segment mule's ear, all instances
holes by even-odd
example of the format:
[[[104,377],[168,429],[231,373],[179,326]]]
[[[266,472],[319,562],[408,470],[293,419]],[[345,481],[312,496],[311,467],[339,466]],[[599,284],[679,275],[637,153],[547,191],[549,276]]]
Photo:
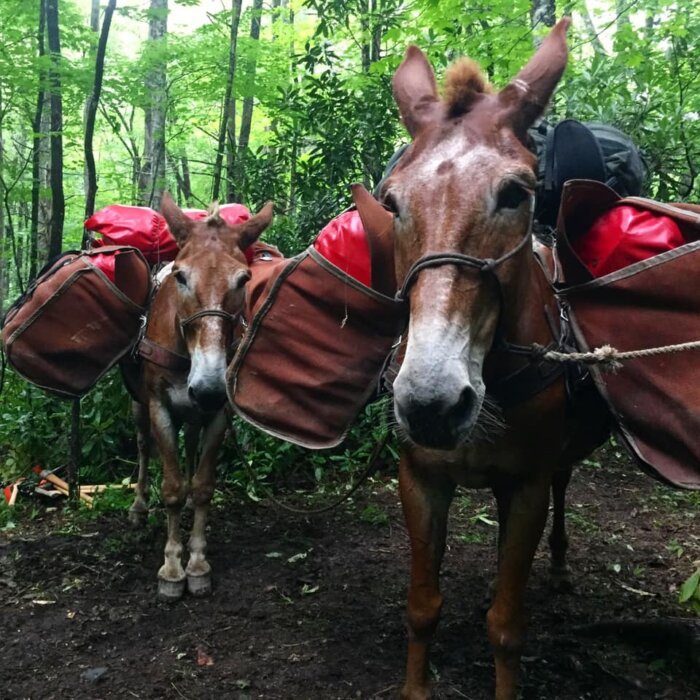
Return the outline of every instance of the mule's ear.
[[[525,140],[527,130],[542,113],[546,107],[566,67],[568,56],[566,33],[571,21],[566,16],[556,24],[535,54],[509,85],[499,93],[499,100],[509,113],[508,118],[516,134],[521,140]]]
[[[351,189],[353,198],[365,230],[370,250],[372,287],[384,295],[393,297],[396,291],[396,281],[394,265],[394,240],[393,236],[394,218],[366,189],[362,184],[352,184]]]
[[[168,191],[163,193],[161,200],[161,212],[167,223],[170,231],[180,248],[182,246],[190,234],[193,222],[188,218],[176,204]]]
[[[437,120],[442,113],[443,108],[438,96],[437,86],[433,70],[426,57],[417,46],[412,45],[408,47],[404,59],[393,77],[393,94],[404,124],[409,133],[413,137],[428,124]]]
[[[273,206],[272,202],[267,202],[259,212],[241,225],[241,231],[238,246],[243,251],[250,246],[271,223],[273,214]]]

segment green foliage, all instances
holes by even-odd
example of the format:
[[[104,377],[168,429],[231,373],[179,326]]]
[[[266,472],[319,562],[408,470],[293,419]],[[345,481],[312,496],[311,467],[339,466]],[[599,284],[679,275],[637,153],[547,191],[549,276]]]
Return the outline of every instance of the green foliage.
[[[71,402],[50,396],[25,381],[8,369],[6,377],[0,417],[0,482],[4,483],[27,473],[35,464],[51,471],[68,463],[71,413]],[[113,371],[81,402],[82,430],[82,454],[81,477],[84,482],[114,481],[133,471],[133,465],[123,458],[134,456],[135,444],[130,416],[130,402],[117,371]]]
[[[456,0],[379,0],[371,4],[357,0],[293,0],[285,6],[264,3],[260,41],[250,39],[250,5],[245,2],[238,35],[236,75],[233,86],[238,130],[246,97],[254,101],[249,147],[235,153],[239,166],[235,194],[253,210],[269,199],[275,203],[276,220],[264,237],[290,255],[305,248],[324,224],[350,204],[348,185],[356,180],[374,186],[393,150],[406,138],[391,93],[391,78],[409,42],[425,49],[440,75],[451,61],[464,53],[478,60],[497,89],[505,85],[533,53],[533,39],[546,33],[546,27],[531,27],[531,1],[514,0],[477,4]],[[584,20],[585,2],[576,0],[567,4],[574,17],[569,66],[553,104],[554,118],[574,117],[611,122],[631,134],[643,148],[653,173],[652,194],[662,199],[697,199],[700,167],[700,4],[650,0],[627,4],[618,17],[619,2],[595,2],[591,28]],[[149,3],[118,4],[107,50],[101,108],[98,114],[95,142],[99,187],[96,206],[139,203],[138,172],[144,150],[144,117],[151,95],[145,79],[150,67],[167,66],[167,187],[183,199],[178,180],[185,158],[190,172],[193,205],[205,207],[209,200],[229,62],[231,6],[183,0],[170,4],[172,20],[185,11],[194,21],[154,43],[144,42]],[[0,278],[0,308],[6,308],[29,274],[32,123],[39,88],[47,88],[48,57],[37,58],[38,5],[18,0],[0,1]],[[333,487],[367,459],[383,428],[383,408],[369,407],[341,448],[317,454],[268,437],[243,424],[237,427],[245,459],[229,444],[222,460],[225,481],[257,498],[277,484],[300,489]],[[76,247],[82,236],[83,205],[83,104],[92,87],[95,36],[88,27],[85,3],[63,0],[60,9],[67,211],[64,248]],[[0,413],[0,479],[7,480],[36,463],[52,468],[68,462],[69,404],[41,393],[9,372]],[[127,396],[116,373],[105,379],[83,402],[83,479],[117,481],[133,472],[135,453]],[[477,510],[469,516],[482,531],[490,516]],[[51,195],[44,183],[40,191],[43,208]],[[394,459],[389,447],[383,460]]]
[[[684,583],[681,587],[679,595],[679,602],[687,605],[698,615],[700,615],[700,566]]]

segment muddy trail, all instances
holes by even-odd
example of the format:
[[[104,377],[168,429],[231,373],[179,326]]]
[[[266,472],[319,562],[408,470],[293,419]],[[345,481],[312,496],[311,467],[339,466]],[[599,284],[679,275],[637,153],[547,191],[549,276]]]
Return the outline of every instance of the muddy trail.
[[[209,550],[215,578],[213,595],[206,600],[187,597],[173,606],[156,602],[156,576],[165,537],[162,512],[141,532],[129,529],[124,511],[108,511],[96,518],[38,511],[34,518],[0,534],[0,662],[0,698],[269,698],[273,699],[397,698],[403,673],[405,644],[404,601],[408,572],[408,547],[393,476],[385,476],[337,511],[312,519],[294,517],[270,507],[220,494],[211,519]],[[569,492],[570,561],[575,587],[571,594],[553,594],[548,584],[546,547],[541,545],[527,592],[531,621],[523,662],[523,698],[699,698],[700,692],[699,653],[676,632],[688,625],[693,613],[679,604],[677,590],[700,557],[697,496],[666,489],[640,474],[610,447],[579,468]],[[493,665],[484,630],[489,586],[495,566],[495,516],[489,493],[461,491],[453,507],[442,580],[445,603],[431,658],[435,698],[491,698],[493,690]],[[670,637],[649,630],[649,622],[673,619]],[[622,628],[595,623],[626,621]],[[627,624],[630,620],[642,622],[641,630]]]

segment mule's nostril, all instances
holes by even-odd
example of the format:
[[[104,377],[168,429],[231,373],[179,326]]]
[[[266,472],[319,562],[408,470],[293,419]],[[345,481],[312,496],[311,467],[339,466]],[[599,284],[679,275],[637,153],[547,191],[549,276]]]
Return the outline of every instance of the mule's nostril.
[[[205,411],[217,411],[225,405],[227,398],[225,391],[214,388],[197,388],[192,385],[188,387],[188,394],[191,400],[201,409]]]
[[[477,403],[477,394],[473,387],[467,385],[460,394],[457,402],[448,413],[448,417],[455,427],[471,422]]]

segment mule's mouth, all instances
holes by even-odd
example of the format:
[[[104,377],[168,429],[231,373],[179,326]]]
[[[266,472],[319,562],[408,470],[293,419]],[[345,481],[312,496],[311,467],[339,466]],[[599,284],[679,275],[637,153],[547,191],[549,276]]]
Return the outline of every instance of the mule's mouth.
[[[227,399],[225,388],[215,387],[217,388],[196,388],[191,385],[188,388],[188,394],[193,403],[204,412],[217,412],[225,406]]]
[[[505,429],[505,425],[500,408],[488,395],[483,395],[474,409],[473,418],[461,420],[457,417],[460,413],[442,414],[433,407],[418,407],[406,414],[399,403],[395,399],[394,412],[400,436],[407,442],[416,446],[439,451],[452,451],[464,445],[477,441],[493,442]]]

